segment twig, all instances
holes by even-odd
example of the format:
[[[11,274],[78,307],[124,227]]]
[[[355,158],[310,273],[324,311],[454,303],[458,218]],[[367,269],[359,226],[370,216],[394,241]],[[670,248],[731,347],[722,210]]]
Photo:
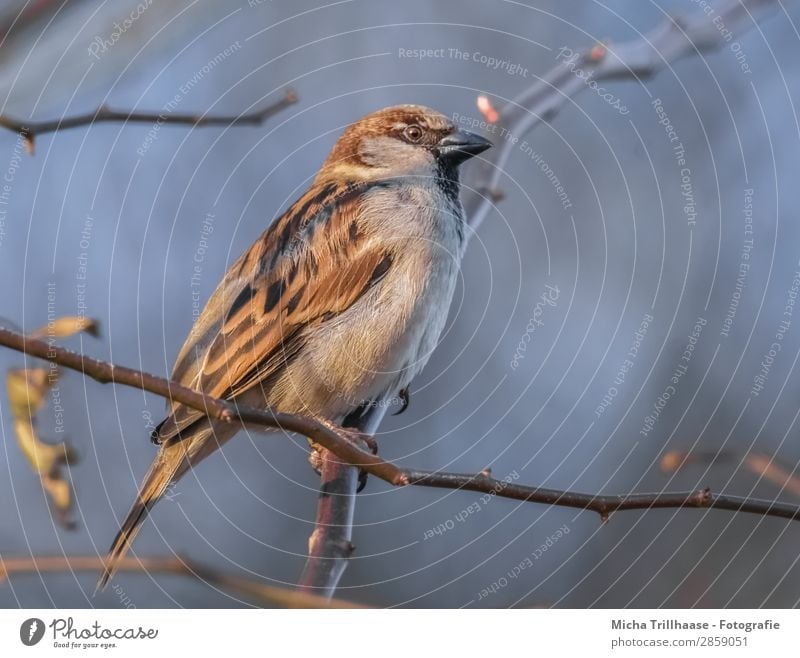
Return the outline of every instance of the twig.
[[[326,597],[332,596],[346,567],[348,559],[355,549],[351,541],[355,498],[358,480],[358,469],[340,460],[329,450],[324,450],[322,456],[321,481],[319,499],[314,528],[309,539],[308,557],[298,585],[301,590],[317,592]]]
[[[593,80],[646,78],[683,56],[714,50],[726,43],[718,24],[734,33],[738,29],[744,32],[756,24],[751,14],[764,8],[777,9],[781,4],[776,0],[724,0],[710,6],[711,11],[697,10],[686,16],[672,17],[641,37],[619,44],[598,44],[557,64],[500,110],[482,113],[487,122],[498,126],[491,134],[501,136],[487,158],[473,166],[464,193],[464,206],[471,226],[476,230],[502,195],[500,184],[509,158],[524,136],[541,123],[552,119],[571,97],[587,87],[587,80],[575,74],[569,65],[579,68]]]
[[[38,135],[104,122],[136,122],[187,125],[197,127],[203,127],[217,125],[231,126],[252,125],[261,125],[264,121],[298,101],[294,90],[286,90],[283,97],[257,111],[248,114],[234,115],[174,114],[163,112],[144,112],[113,110],[102,104],[96,111],[53,120],[37,121],[27,121],[0,114],[0,127],[8,129],[21,135],[25,141],[29,152],[33,153],[34,141]]]
[[[341,428],[341,432],[312,418],[236,405],[228,401],[214,398],[167,379],[87,357],[67,349],[51,346],[43,341],[30,338],[8,329],[0,328],[0,345],[54,362],[65,367],[81,372],[102,383],[112,382],[148,391],[198,410],[211,417],[260,427],[281,428],[307,436],[329,450],[343,462],[360,468],[395,486],[411,485],[452,489],[461,489],[492,494],[498,497],[595,511],[605,519],[611,512],[638,509],[688,507],[740,511],[795,520],[800,520],[800,506],[770,501],[714,494],[708,489],[686,492],[669,492],[604,496],[520,485],[493,478],[486,472],[475,474],[446,473],[402,468],[373,454],[353,441],[352,432]]]
[[[126,556],[121,559],[118,566],[119,571],[142,573],[158,572],[197,578],[211,585],[248,597],[262,605],[275,605],[287,608],[359,608],[363,606],[346,601],[332,599],[312,593],[287,589],[256,582],[249,579],[224,573],[212,568],[198,564],[180,556],[168,557],[151,557],[137,558]],[[0,583],[9,576],[16,574],[55,572],[100,571],[104,565],[102,558],[94,556],[37,556],[35,557],[14,557],[0,558]]]
[[[666,508],[707,508],[739,512],[746,512],[795,520],[800,520],[800,506],[758,499],[715,494],[709,488],[685,492],[662,492],[614,495],[598,495],[526,486],[510,483],[506,480],[498,480],[484,473],[476,475],[432,472],[401,469],[409,484],[448,489],[460,489],[486,493],[502,498],[582,509],[597,512],[605,522],[612,512],[628,510]]]
[[[340,459],[329,450],[324,450],[322,456],[321,483],[314,530],[309,539],[309,554],[298,585],[303,589],[332,597],[347,566],[347,561],[353,552],[352,531],[356,497],[359,481],[358,469]],[[356,419],[346,419],[344,424],[348,427],[354,427],[366,433],[375,433],[386,410],[386,406],[374,405]],[[400,470],[394,472],[399,476]]]

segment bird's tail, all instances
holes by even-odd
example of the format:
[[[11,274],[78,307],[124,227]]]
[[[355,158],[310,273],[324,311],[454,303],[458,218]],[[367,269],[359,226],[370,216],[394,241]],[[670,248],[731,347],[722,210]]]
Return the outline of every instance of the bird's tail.
[[[130,547],[149,511],[165,493],[169,485],[230,439],[236,432],[238,428],[234,423],[220,423],[207,418],[202,418],[164,442],[142,483],[135,501],[113,542],[104,566],[104,571],[98,582],[96,591],[104,589],[114,574],[120,562]]]
[[[142,483],[135,501],[113,542],[105,562],[104,570],[98,582],[96,591],[104,589],[116,571],[120,561],[130,547],[150,509],[165,493],[169,484],[188,468],[188,460],[184,446],[179,441],[169,446],[164,446],[150,468]]]

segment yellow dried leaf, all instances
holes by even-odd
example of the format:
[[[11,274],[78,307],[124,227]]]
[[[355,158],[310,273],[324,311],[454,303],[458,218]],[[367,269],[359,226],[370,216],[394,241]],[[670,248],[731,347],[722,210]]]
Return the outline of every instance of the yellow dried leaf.
[[[18,445],[34,471],[40,476],[43,488],[47,494],[58,521],[68,528],[75,526],[70,517],[72,497],[70,482],[62,474],[62,466],[75,460],[75,455],[67,443],[50,444],[43,441],[37,436],[34,426],[36,415],[46,402],[47,394],[58,379],[58,370],[54,368],[12,369],[7,373],[7,389]]]
[[[58,371],[54,369],[37,368],[35,369],[18,369],[10,370],[7,375],[7,388],[12,414],[18,418],[32,418],[44,404],[46,394],[58,379]]]
[[[71,336],[81,332],[87,333],[95,337],[99,335],[99,324],[95,319],[82,316],[62,316],[35,330],[29,335],[34,338],[62,338]]]
[[[45,490],[49,495],[51,503],[60,521],[67,525],[72,525],[69,515],[71,511],[72,497],[70,485],[68,481],[59,476],[57,477],[46,476],[42,478],[42,483]]]

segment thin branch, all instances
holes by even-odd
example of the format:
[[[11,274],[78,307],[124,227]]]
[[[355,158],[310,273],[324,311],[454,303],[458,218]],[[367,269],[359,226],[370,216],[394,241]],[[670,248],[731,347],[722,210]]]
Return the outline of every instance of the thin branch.
[[[356,493],[358,484],[358,469],[342,461],[329,450],[324,450],[321,455],[320,492],[314,528],[309,539],[308,557],[298,585],[301,591],[316,592],[327,597],[332,596],[355,548],[351,542]]]
[[[213,586],[245,596],[263,605],[275,605],[287,608],[358,608],[364,607],[347,601],[337,600],[311,593],[268,585],[234,575],[226,574],[215,569],[198,564],[183,557],[134,557],[126,556],[121,559],[118,566],[119,571],[139,573],[162,573],[193,577]],[[85,571],[96,572],[104,567],[103,559],[95,556],[38,556],[34,557],[14,557],[0,558],[0,583],[10,576],[17,574],[73,572]]]
[[[15,118],[5,115],[0,115],[0,126],[22,135],[29,150],[32,154],[35,138],[40,135],[103,122],[130,122],[187,125],[192,127],[258,125],[297,102],[297,94],[292,90],[286,90],[282,98],[252,113],[236,115],[177,114],[161,112],[149,112],[114,110],[102,105],[96,111],[52,120],[30,121]]]
[[[501,184],[508,161],[524,136],[541,123],[552,120],[572,96],[587,88],[587,80],[626,79],[640,79],[649,77],[683,56],[716,50],[726,43],[719,26],[740,34],[756,25],[752,14],[768,8],[776,11],[781,6],[777,0],[724,0],[710,6],[710,13],[700,9],[686,16],[674,16],[639,38],[619,44],[596,44],[585,51],[562,57],[556,65],[499,111],[483,112],[486,122],[494,125],[488,136],[500,135],[495,148],[488,152],[489,157],[472,167],[463,198],[470,225],[476,230],[496,202],[502,198]],[[574,72],[575,67],[581,69],[586,77],[581,77]]]
[[[612,512],[630,510],[669,508],[702,508],[751,513],[800,521],[800,507],[788,503],[717,494],[707,488],[684,492],[664,492],[612,495],[599,495],[519,485],[491,477],[486,471],[476,475],[447,473],[401,469],[409,484],[422,486],[451,489],[459,489],[487,493],[497,497],[574,508],[597,512],[605,522]]]
[[[322,451],[321,483],[314,529],[309,539],[309,554],[299,582],[299,588],[329,596],[333,595],[346,568],[348,559],[353,554],[352,533],[356,496],[360,479],[358,469],[340,459],[328,449]],[[345,420],[345,425],[354,427],[365,433],[375,433],[387,407],[375,404],[354,421]]]
[[[503,498],[595,511],[605,520],[614,511],[659,508],[708,508],[800,520],[800,506],[772,501],[716,494],[707,489],[688,492],[669,492],[613,495],[598,495],[520,485],[493,478],[487,471],[476,474],[445,473],[402,468],[357,445],[353,430],[338,428],[310,417],[275,412],[237,405],[228,401],[217,399],[170,380],[88,357],[67,349],[53,346],[41,340],[30,338],[8,329],[0,328],[0,345],[42,358],[80,372],[102,383],[116,383],[148,391],[198,410],[213,418],[265,428],[280,428],[304,435],[323,446],[344,462],[355,466],[395,486],[411,485],[483,492]],[[368,445],[371,437],[363,436],[363,444]]]

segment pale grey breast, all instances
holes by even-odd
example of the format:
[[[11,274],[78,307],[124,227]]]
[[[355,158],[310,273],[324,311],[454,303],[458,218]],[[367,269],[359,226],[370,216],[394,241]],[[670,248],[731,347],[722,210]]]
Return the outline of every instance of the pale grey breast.
[[[359,227],[366,239],[392,251],[392,263],[385,277],[347,310],[308,333],[305,345],[271,389],[267,403],[283,411],[319,415],[337,422],[364,402],[392,394],[406,386],[427,362],[444,328],[456,283],[463,247],[462,231],[463,213],[459,203],[446,196],[432,179],[414,184],[395,184],[374,189],[366,194],[358,217]]]

